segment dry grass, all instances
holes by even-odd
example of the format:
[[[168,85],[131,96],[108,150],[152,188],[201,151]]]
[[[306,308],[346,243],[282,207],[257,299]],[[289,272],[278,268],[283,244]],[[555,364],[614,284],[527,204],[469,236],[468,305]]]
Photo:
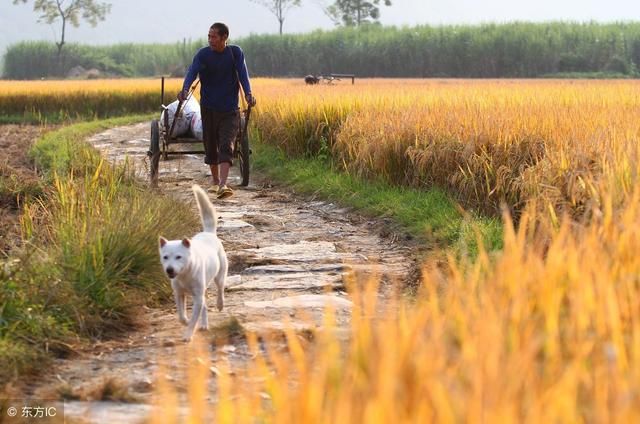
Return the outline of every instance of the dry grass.
[[[73,387],[67,383],[61,384],[57,389],[57,398],[65,400],[100,401],[125,402],[130,403],[141,401],[139,397],[131,393],[126,382],[114,377],[103,378],[97,381],[87,382],[77,387]]]

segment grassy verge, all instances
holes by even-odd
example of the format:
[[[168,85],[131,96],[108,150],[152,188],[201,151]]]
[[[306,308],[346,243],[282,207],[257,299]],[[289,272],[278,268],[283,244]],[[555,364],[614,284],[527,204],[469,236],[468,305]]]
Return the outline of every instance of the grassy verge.
[[[93,173],[100,159],[99,154],[82,142],[87,136],[120,125],[126,125],[151,119],[151,115],[135,115],[119,118],[77,123],[46,134],[34,145],[30,152],[31,157],[47,180],[51,181],[53,175],[71,174],[76,175],[80,172],[87,173]]]
[[[454,251],[458,255],[470,254],[476,256],[479,239],[488,250],[496,250],[502,247],[502,225],[500,220],[488,218],[464,211],[442,191],[435,189],[424,191],[394,186],[382,181],[366,181],[335,170],[322,158],[286,158],[283,152],[272,146],[257,141],[252,147],[254,153],[252,159],[254,168],[283,184],[300,192],[318,195],[322,197],[359,210],[370,215],[387,217],[398,223],[405,232],[427,244],[427,247],[436,247]]]
[[[0,381],[6,381],[45,366],[51,353],[64,354],[78,339],[108,335],[135,324],[137,305],[157,303],[170,298],[170,289],[158,265],[157,250],[157,234],[173,237],[187,233],[198,227],[197,219],[186,206],[147,190],[134,179],[129,166],[114,167],[106,164],[92,147],[81,141],[91,134],[108,128],[148,119],[144,115],[78,124],[47,134],[34,145],[31,154],[44,174],[44,194],[36,200],[25,204],[22,219],[24,248],[0,266]]]
[[[13,124],[25,124],[32,125],[49,124],[47,125],[56,124],[71,124],[74,122],[84,121],[88,120],[95,119],[94,115],[83,116],[77,115],[73,117],[63,111],[57,112],[44,113],[36,111],[26,111],[22,114],[8,114],[0,116],[0,125]]]

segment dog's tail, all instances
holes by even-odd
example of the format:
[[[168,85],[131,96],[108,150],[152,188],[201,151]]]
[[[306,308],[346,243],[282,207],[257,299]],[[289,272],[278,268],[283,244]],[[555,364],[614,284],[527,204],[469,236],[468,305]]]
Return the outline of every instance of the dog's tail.
[[[200,214],[203,226],[203,232],[209,232],[216,233],[217,227],[217,214],[215,208],[209,199],[205,191],[199,185],[193,185],[192,187]]]

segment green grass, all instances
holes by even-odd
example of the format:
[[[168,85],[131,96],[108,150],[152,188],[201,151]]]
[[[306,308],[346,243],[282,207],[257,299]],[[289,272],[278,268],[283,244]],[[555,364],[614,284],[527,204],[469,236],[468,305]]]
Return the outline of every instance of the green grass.
[[[32,125],[45,124],[66,124],[68,125],[81,120],[85,120],[95,118],[92,116],[77,116],[73,118],[63,111],[57,112],[42,112],[31,110],[33,111],[26,111],[22,114],[10,113],[0,116],[0,125],[11,124],[28,124]]]
[[[19,115],[12,114],[8,115],[0,115],[0,125],[13,124],[38,124],[44,121],[42,117],[34,114],[29,114]],[[53,120],[45,120],[48,122],[53,123]]]
[[[473,213],[464,211],[442,191],[435,188],[425,191],[394,186],[381,181],[366,181],[333,169],[324,158],[286,158],[282,152],[276,148],[261,142],[253,142],[252,164],[254,168],[296,191],[314,195],[352,207],[369,215],[389,218],[399,224],[401,230],[420,240],[429,248],[436,247],[454,251],[458,255],[477,253],[477,242],[479,238],[488,250],[500,249],[502,245],[502,225],[500,220],[483,217]]]
[[[91,110],[85,111],[68,111],[63,108],[53,111],[44,109],[38,109],[34,106],[22,112],[11,111],[7,110],[5,114],[0,115],[0,125],[11,124],[52,125],[54,124],[59,125],[71,126],[78,123],[104,121],[118,119],[135,122],[143,116],[151,118],[157,116],[156,112],[144,114],[132,113],[127,109],[120,111],[110,109],[105,106],[105,110],[101,110],[100,113]],[[94,96],[89,100],[99,103],[100,99]],[[147,110],[150,108],[146,107],[138,110]],[[77,102],[82,106],[82,101]]]
[[[147,115],[138,115],[79,123],[64,127],[58,130],[47,133],[34,145],[30,152],[30,156],[34,161],[37,167],[50,179],[55,173],[62,174],[73,170],[78,171],[96,167],[100,159],[98,154],[81,142],[92,134],[118,126],[126,125],[152,119],[155,115],[145,114]],[[87,160],[92,161],[91,167],[87,164]]]
[[[142,116],[78,124],[47,134],[34,145],[30,154],[45,174],[45,195],[25,204],[22,219],[24,248],[0,265],[0,380],[5,381],[44,367],[51,353],[64,354],[67,346],[80,338],[105,336],[135,325],[140,305],[169,301],[171,290],[158,262],[157,243],[159,233],[172,238],[193,232],[200,224],[188,206],[148,190],[133,178],[132,170],[125,166],[114,167],[103,161],[96,150],[82,141],[88,136],[104,129],[148,119]]]

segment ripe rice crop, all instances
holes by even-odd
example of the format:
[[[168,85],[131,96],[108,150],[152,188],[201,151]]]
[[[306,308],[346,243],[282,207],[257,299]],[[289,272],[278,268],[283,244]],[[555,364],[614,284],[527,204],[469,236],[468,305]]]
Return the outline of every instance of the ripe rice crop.
[[[292,154],[317,154],[319,149],[328,148],[335,162],[349,172],[371,178],[382,177],[395,184],[427,187],[434,184],[446,188],[465,205],[492,213],[499,213],[501,203],[505,203],[513,212],[519,213],[528,202],[535,199],[541,208],[556,216],[565,211],[578,218],[601,207],[603,193],[611,194],[615,204],[625,201],[637,180],[640,127],[640,84],[635,81],[483,80],[371,80],[307,87],[300,83],[264,86],[256,94],[262,100],[256,114],[256,126],[268,142],[278,144]]]
[[[150,112],[160,109],[160,78],[154,79],[138,79],[90,80],[74,81],[70,80],[52,81],[0,81],[0,111],[3,116],[24,117],[32,119],[100,118]],[[165,82],[165,95],[174,99],[180,87],[180,80],[172,79]]]
[[[368,178],[383,178],[395,184],[417,187],[440,186],[452,193],[463,205],[498,215],[503,203],[517,216],[527,203],[533,200],[557,223],[559,215],[566,212],[577,218],[601,213],[603,193],[611,194],[615,206],[624,202],[637,181],[640,126],[640,84],[636,81],[512,80],[428,80],[382,79],[347,81],[308,86],[301,80],[253,79],[253,90],[258,102],[253,121],[263,140],[279,146],[290,155],[324,155],[348,172]],[[0,81],[0,108],[3,116],[99,117],[160,110],[160,79],[73,81]],[[178,79],[167,79],[165,87],[165,103],[172,102],[182,82]]]

